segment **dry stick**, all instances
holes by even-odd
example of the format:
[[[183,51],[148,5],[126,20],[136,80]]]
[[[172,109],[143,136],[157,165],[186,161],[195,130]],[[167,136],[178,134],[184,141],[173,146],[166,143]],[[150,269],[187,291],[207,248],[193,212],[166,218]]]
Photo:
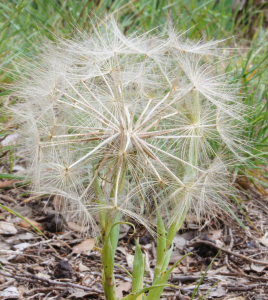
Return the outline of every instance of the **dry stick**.
[[[233,245],[234,245],[234,241],[232,231],[230,227],[229,230],[229,235],[231,240],[230,241],[229,249],[227,250],[232,251]],[[226,254],[225,261],[228,267],[229,263],[228,254]]]
[[[65,288],[63,287],[46,287],[44,288],[34,288],[28,291],[23,294],[24,296],[28,296],[32,294],[32,293],[41,292],[46,292],[54,290],[60,290],[65,291]]]
[[[268,265],[268,261],[261,261],[252,259],[245,256],[241,254],[236,253],[232,251],[222,248],[211,242],[200,240],[195,242],[194,242],[187,245],[187,247],[193,247],[199,244],[204,244],[213,247],[226,253],[230,255],[232,255],[240,258],[247,261],[258,264],[265,265],[265,266]]]
[[[13,275],[0,271],[0,275],[13,278],[20,281],[26,281],[34,283],[43,283],[46,285],[50,284],[64,286],[68,287],[69,286],[81,289],[92,292],[97,292],[95,293],[103,294],[104,292],[95,288],[90,288],[81,285],[68,282],[61,282],[44,278],[39,277],[35,275],[27,274],[21,274]],[[29,278],[24,278],[26,277],[31,277]]]
[[[10,285],[14,283],[15,279],[12,279],[8,281],[3,284],[0,285],[0,291],[4,290],[6,288]]]
[[[251,280],[264,281],[268,281],[268,278],[266,277],[262,277],[252,276],[247,274],[241,269],[236,265],[232,263],[232,267],[230,265],[229,266],[233,273],[234,271],[238,276],[242,276],[247,278]],[[233,267],[238,271],[236,271],[232,268]]]
[[[266,286],[267,288],[268,284],[262,283],[259,284],[246,286],[242,286],[238,287],[236,286],[232,286],[227,288],[229,292],[230,291],[245,291],[253,289],[257,287],[264,286]]]
[[[55,299],[55,300],[59,300],[69,292],[68,287],[66,287]]]

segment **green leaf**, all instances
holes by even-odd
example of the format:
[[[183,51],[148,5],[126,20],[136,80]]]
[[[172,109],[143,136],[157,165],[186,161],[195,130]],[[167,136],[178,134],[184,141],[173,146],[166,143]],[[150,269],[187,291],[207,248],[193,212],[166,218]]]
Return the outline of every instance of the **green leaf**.
[[[39,233],[42,235],[44,234],[35,226],[29,221],[21,215],[13,210],[5,206],[0,204],[0,207],[13,214],[17,216],[25,221]]]
[[[0,179],[24,179],[27,177],[25,176],[20,176],[12,174],[0,174]]]
[[[160,285],[156,285],[149,287],[144,288],[134,293],[132,293],[121,299],[122,300],[134,300],[138,298],[138,296],[139,296],[144,293],[150,290],[152,290],[158,288],[171,287],[180,289],[179,288],[179,287],[173,285],[167,284],[158,284]],[[148,298],[146,299],[148,300]]]
[[[118,212],[115,218],[114,223],[118,223],[116,224],[118,225],[112,226],[111,230],[110,235],[111,242],[114,253],[115,254],[116,249],[118,242],[120,230],[120,225],[119,221],[120,219],[120,215]]]
[[[155,277],[159,276],[159,275],[161,271],[164,259],[166,255],[167,248],[166,247],[166,232],[164,224],[162,219],[157,209],[157,255],[156,264],[154,272],[154,275]]]
[[[154,286],[158,285],[156,286],[162,285],[162,287],[150,291],[148,295],[147,300],[156,300],[160,299],[160,297],[163,291],[165,283],[166,283],[171,273],[174,269],[183,259],[189,255],[193,254],[192,253],[188,253],[179,260],[168,270],[161,273],[159,277],[154,280],[153,285]]]
[[[145,266],[144,259],[140,246],[136,240],[135,239],[135,244],[136,248],[135,249],[135,253],[133,267],[132,289],[133,292],[140,290],[143,286],[144,274]],[[139,298],[139,300],[143,299],[141,298]]]
[[[172,245],[168,251],[167,252],[164,259],[162,266],[161,272],[167,271],[166,270],[169,264],[170,260],[173,250],[173,243]]]
[[[221,250],[222,249],[220,249],[209,265],[205,272],[201,278],[193,292],[192,297],[191,295],[191,299],[194,299],[194,297],[199,289],[199,288],[203,281],[207,273],[211,267],[213,263],[219,254]]]

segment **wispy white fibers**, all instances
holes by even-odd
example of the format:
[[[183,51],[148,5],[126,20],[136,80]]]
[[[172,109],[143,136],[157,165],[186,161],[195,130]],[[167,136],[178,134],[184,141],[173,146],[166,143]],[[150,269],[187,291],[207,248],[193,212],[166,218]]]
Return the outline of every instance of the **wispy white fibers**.
[[[187,40],[170,25],[168,34],[164,36],[150,32],[125,36],[111,17],[98,27],[93,25],[92,35],[77,32],[77,38],[72,40],[59,40],[56,44],[50,43],[39,47],[35,59],[22,61],[20,78],[14,87],[18,102],[12,109],[17,120],[21,139],[21,154],[27,160],[33,184],[33,191],[60,195],[66,202],[66,212],[77,215],[83,224],[94,223],[97,210],[119,211],[128,218],[133,218],[152,230],[148,217],[154,211],[156,199],[161,213],[169,217],[169,224],[182,215],[190,208],[200,214],[215,204],[222,205],[228,190],[229,153],[239,161],[247,145],[240,137],[243,107],[240,103],[237,86],[228,82],[228,76],[222,72],[215,62],[222,53],[217,41],[206,42],[202,40],[195,42]],[[99,184],[104,198],[101,204],[96,202],[93,185],[95,178]]]

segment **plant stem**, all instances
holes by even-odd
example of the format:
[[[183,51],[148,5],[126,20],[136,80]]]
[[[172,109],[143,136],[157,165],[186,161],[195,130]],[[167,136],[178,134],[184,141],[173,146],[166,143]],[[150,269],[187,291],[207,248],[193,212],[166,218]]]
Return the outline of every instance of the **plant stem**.
[[[104,239],[103,252],[102,250],[103,271],[103,286],[106,300],[117,300],[116,293],[116,287],[114,273],[114,255],[115,249],[113,249],[112,244],[110,238],[110,234],[106,235],[105,235]]]
[[[110,198],[114,200],[115,211],[110,213],[106,212],[105,224],[105,228],[102,227],[103,245],[102,255],[103,269],[103,286],[106,300],[117,300],[116,291],[116,286],[114,274],[114,257],[119,237],[120,225],[115,223],[119,222],[121,217],[116,208],[119,194],[120,194],[123,188],[123,184],[125,180],[126,170],[126,164],[124,160],[121,160],[119,169],[114,175],[113,186],[110,194]]]

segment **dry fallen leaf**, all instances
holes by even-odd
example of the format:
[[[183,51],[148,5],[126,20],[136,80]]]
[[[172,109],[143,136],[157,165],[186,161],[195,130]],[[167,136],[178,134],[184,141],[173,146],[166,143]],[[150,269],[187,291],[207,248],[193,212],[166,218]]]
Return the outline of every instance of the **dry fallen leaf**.
[[[177,249],[172,252],[170,262],[171,264],[175,263],[179,260],[185,255],[183,253],[182,255],[178,249]],[[181,262],[182,265],[186,265],[187,263],[196,262],[196,259],[192,258],[194,257],[188,256],[184,258],[183,258]]]
[[[252,263],[250,267],[251,267],[251,271],[252,270],[259,273],[262,272],[263,272],[263,270],[267,267],[263,265],[257,265],[253,263]]]
[[[32,233],[28,232],[20,234],[19,233],[17,237],[21,240],[30,240],[34,239],[34,235]]]
[[[181,235],[177,234],[176,234],[174,238],[173,242],[175,245],[175,247],[182,248],[185,246],[186,242],[186,240]]]
[[[128,253],[126,255],[126,260],[129,267],[130,268],[133,270],[134,257],[135,256]]]
[[[268,246],[268,232],[266,232],[264,236],[262,238],[258,239],[259,242],[265,246]]]
[[[13,184],[15,182],[12,180],[3,180],[5,181],[0,181],[0,189],[3,188],[7,187]]]
[[[67,222],[68,228],[73,231],[77,231],[80,232],[82,228],[81,227],[81,226],[73,222]]]
[[[31,245],[30,243],[25,242],[23,243],[17,244],[12,247],[17,251],[23,251],[23,250]]]
[[[209,293],[209,297],[216,298],[224,297],[226,294],[226,292],[224,288],[220,287],[220,288],[215,289],[217,290],[212,291]]]
[[[11,286],[5,289],[1,292],[0,293],[0,299],[19,299],[20,297],[20,295],[18,291],[17,287],[13,286]]]
[[[43,225],[35,221],[30,219],[30,218],[25,217],[26,220],[28,221],[38,229],[41,231],[45,230],[44,229]],[[32,227],[29,223],[24,220],[21,220],[20,225],[25,228],[30,228]]]
[[[73,253],[79,254],[79,253],[91,251],[95,245],[95,240],[90,238],[91,239],[88,239],[73,247]]]
[[[245,298],[241,296],[237,297],[230,298],[227,300],[245,300]]]
[[[212,231],[204,232],[200,235],[201,240],[202,239],[211,240],[211,241],[215,241],[220,239],[222,235],[222,230],[210,230]]]
[[[170,262],[170,263],[174,263],[181,259],[184,255],[181,254],[179,250],[177,250],[177,249],[173,251],[171,255]]]
[[[42,273],[38,273],[35,275],[41,278],[48,279],[52,278],[51,277],[51,276],[47,274]]]
[[[80,272],[89,271],[90,269],[86,266],[81,263],[79,265],[79,270]]]
[[[129,292],[132,286],[132,284],[130,282],[120,281],[119,280],[118,285],[116,289],[116,295],[119,300],[120,300],[124,297],[123,292]]]
[[[26,292],[28,291],[28,287],[24,285],[19,285],[17,289],[19,290],[17,291],[21,294],[19,295],[22,295]]]
[[[127,255],[127,249],[128,248],[119,246],[115,249],[117,250],[124,254],[125,255]]]
[[[73,231],[81,232],[82,233],[88,231],[89,228],[87,227],[82,227],[76,223],[72,222],[67,222],[68,228]]]
[[[17,230],[12,223],[9,223],[4,221],[0,221],[0,234],[7,235],[16,234],[17,232]]]
[[[131,226],[127,224],[122,224],[121,223],[120,228],[119,240],[125,237],[128,233]]]

